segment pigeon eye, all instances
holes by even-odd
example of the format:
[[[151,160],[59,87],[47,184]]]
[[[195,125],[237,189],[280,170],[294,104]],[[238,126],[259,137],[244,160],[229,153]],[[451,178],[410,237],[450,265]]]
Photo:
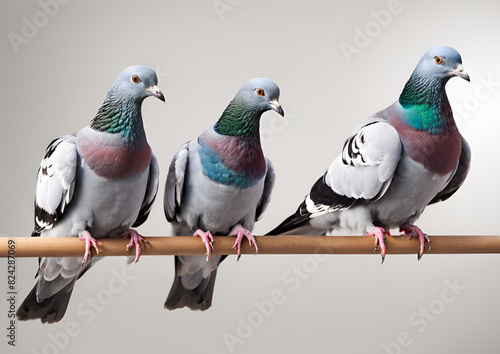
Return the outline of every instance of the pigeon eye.
[[[442,64],[443,62],[442,58],[438,56],[437,56],[433,59],[435,59],[436,64]]]
[[[256,91],[257,94],[261,96],[264,96],[265,94],[263,89],[261,88],[257,88]]]
[[[132,78],[131,78],[134,83],[137,83],[141,81],[139,77],[137,75],[133,75]]]

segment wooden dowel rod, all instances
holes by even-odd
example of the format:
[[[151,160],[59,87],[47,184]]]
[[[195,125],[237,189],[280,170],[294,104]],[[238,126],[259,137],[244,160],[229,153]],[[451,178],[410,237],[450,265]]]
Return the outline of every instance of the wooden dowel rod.
[[[374,251],[374,238],[369,236],[256,236],[260,254],[379,254]],[[55,257],[84,256],[84,242],[75,237],[51,238],[29,237],[0,237],[0,257],[6,258],[9,254],[18,257]],[[463,254],[500,253],[500,236],[431,236],[432,247],[429,252],[427,244],[425,254]],[[205,255],[205,247],[200,239],[191,236],[159,237],[150,236],[145,238],[151,243],[146,247],[142,246],[142,256],[153,255]],[[388,236],[386,240],[387,254],[417,254],[419,247],[418,240],[409,240],[403,236]],[[102,239],[97,242],[101,251],[99,255],[92,250],[93,256],[123,256],[127,255],[125,251],[128,240],[122,239]],[[236,254],[232,247],[236,238],[224,236],[215,236],[213,255],[222,254]],[[243,240],[241,254],[255,254],[255,248]],[[135,249],[131,248],[130,255],[135,255]]]

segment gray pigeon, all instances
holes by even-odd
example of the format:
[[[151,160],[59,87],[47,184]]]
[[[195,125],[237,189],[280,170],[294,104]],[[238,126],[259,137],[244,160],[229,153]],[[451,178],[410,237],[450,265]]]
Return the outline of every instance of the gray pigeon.
[[[164,307],[170,310],[187,306],[194,310],[206,310],[211,306],[217,267],[226,256],[211,256],[213,235],[223,235],[236,236],[236,241],[233,248],[237,250],[239,259],[242,239],[246,237],[257,248],[251,230],[268,205],[275,178],[274,168],[270,161],[264,157],[260,141],[259,128],[260,118],[263,112],[273,110],[283,116],[284,113],[278,101],[279,89],[275,83],[267,79],[251,79],[244,84],[216,123],[196,139],[190,141],[183,145],[173,158],[167,176],[164,199],[164,210],[168,221],[172,223],[174,235],[185,235],[192,234],[201,238],[205,244],[207,252],[206,261],[204,256],[175,256],[175,278]]]
[[[35,229],[32,236],[49,237],[78,237],[86,242],[86,250],[83,257],[62,257],[40,258],[36,284],[17,311],[18,320],[40,319],[45,324],[60,321],[65,314],[75,282],[95,263],[94,259],[88,261],[91,246],[98,251],[96,239],[107,237],[131,237],[127,250],[134,245],[136,249],[136,263],[140,255],[140,245],[145,239],[130,227],[140,226],[148,217],[158,189],[159,175],[158,163],[147,141],[141,115],[141,106],[144,99],[152,95],[165,102],[164,96],[158,88],[156,72],[146,66],[132,66],[125,69],[114,82],[97,114],[90,124],[73,135],[59,137],[50,143],[38,171],[35,202]]]
[[[344,145],[341,154],[335,159],[326,172],[314,185],[296,212],[268,234],[272,235],[287,234],[323,235],[334,229],[366,232],[376,238],[376,245],[380,244],[383,262],[386,250],[384,240],[390,229],[398,227],[406,236],[419,238],[420,244],[418,259],[422,257],[426,240],[430,244],[429,237],[413,224],[427,205],[447,199],[458,190],[466,178],[470,163],[470,147],[458,131],[445,90],[445,85],[449,79],[456,76],[469,81],[469,76],[463,69],[460,53],[449,47],[434,47],[424,54],[396,102],[387,108],[371,116],[355,129]]]

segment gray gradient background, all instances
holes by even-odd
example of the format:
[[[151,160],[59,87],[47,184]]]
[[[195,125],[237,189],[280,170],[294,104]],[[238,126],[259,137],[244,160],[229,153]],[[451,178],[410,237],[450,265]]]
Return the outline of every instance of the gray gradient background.
[[[500,86],[485,87],[484,80],[500,82],[499,56],[500,8],[497,1],[401,1],[401,13],[392,16],[390,23],[348,62],[339,48],[342,41],[352,45],[356,27],[364,28],[373,18],[370,12],[387,8],[388,0],[333,3],[325,1],[236,1],[220,19],[211,1],[116,1],[72,1],[62,7],[16,54],[7,37],[10,32],[20,34],[24,16],[30,20],[41,9],[36,1],[4,1],[0,4],[2,125],[0,135],[2,173],[0,215],[0,236],[30,236],[35,175],[46,145],[55,137],[77,131],[93,117],[118,73],[129,64],[144,64],[159,70],[160,86],[167,99],[166,105],[152,98],[144,102],[143,113],[148,139],[161,165],[160,193],[149,220],[138,230],[145,235],[169,235],[170,229],[162,210],[163,185],[169,162],[179,146],[213,124],[243,82],[257,75],[272,78],[280,87],[285,119],[272,112],[263,115],[261,125],[266,155],[275,163],[277,182],[270,207],[253,232],[261,235],[294,211],[310,187],[338,153],[348,133],[364,117],[394,102],[422,54],[433,45],[452,45],[462,54],[464,67],[471,77],[471,83],[453,78],[446,87],[453,108],[468,106],[456,121],[473,148],[473,167],[466,184],[450,201],[428,208],[417,224],[430,234],[498,235],[497,186],[500,159],[498,149]],[[167,311],[162,308],[174,274],[172,257],[145,257],[124,271],[133,279],[120,289],[112,270],[122,272],[126,259],[117,257],[102,260],[78,282],[64,320],[52,326],[36,322],[18,323],[16,349],[8,347],[4,329],[0,331],[0,352],[30,353],[149,352],[186,352],[231,353],[224,340],[224,333],[237,334],[239,318],[259,320],[254,302],[269,299],[273,291],[283,292],[284,301],[249,334],[232,348],[238,353],[305,352],[380,353],[404,331],[408,333],[402,353],[489,353],[498,352],[500,319],[500,258],[496,255],[426,256],[418,263],[415,255],[389,256],[381,266],[379,256],[332,256],[317,262],[310,256],[243,256],[239,264],[232,256],[220,266],[212,309],[203,313],[186,310]],[[31,288],[38,261],[18,258],[18,304]],[[447,304],[439,300],[449,279],[467,288]],[[411,321],[413,314],[432,305],[436,314],[425,329]],[[294,285],[285,282],[294,266],[308,265],[309,276]],[[77,327],[76,334],[57,349],[50,336],[60,337],[67,325]],[[88,297],[101,298],[100,309],[92,320],[77,309],[89,310]],[[0,298],[6,297],[7,269],[5,258],[0,260]],[[0,329],[8,325],[6,301],[0,300]],[[110,289],[116,290],[109,300]]]

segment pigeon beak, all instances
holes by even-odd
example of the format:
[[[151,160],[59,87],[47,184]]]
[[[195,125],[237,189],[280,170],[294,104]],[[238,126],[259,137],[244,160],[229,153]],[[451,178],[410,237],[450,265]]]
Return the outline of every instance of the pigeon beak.
[[[470,82],[470,78],[468,74],[465,72],[463,67],[462,64],[459,64],[454,70],[449,73],[452,75],[457,76],[469,82]]]
[[[282,116],[284,117],[284,112],[280,104],[277,100],[272,100],[274,101],[270,101],[271,109],[272,109]]]
[[[165,102],[165,98],[163,94],[160,90],[156,85],[154,85],[150,87],[145,89],[144,90],[148,92],[153,96],[159,99],[164,102]]]

